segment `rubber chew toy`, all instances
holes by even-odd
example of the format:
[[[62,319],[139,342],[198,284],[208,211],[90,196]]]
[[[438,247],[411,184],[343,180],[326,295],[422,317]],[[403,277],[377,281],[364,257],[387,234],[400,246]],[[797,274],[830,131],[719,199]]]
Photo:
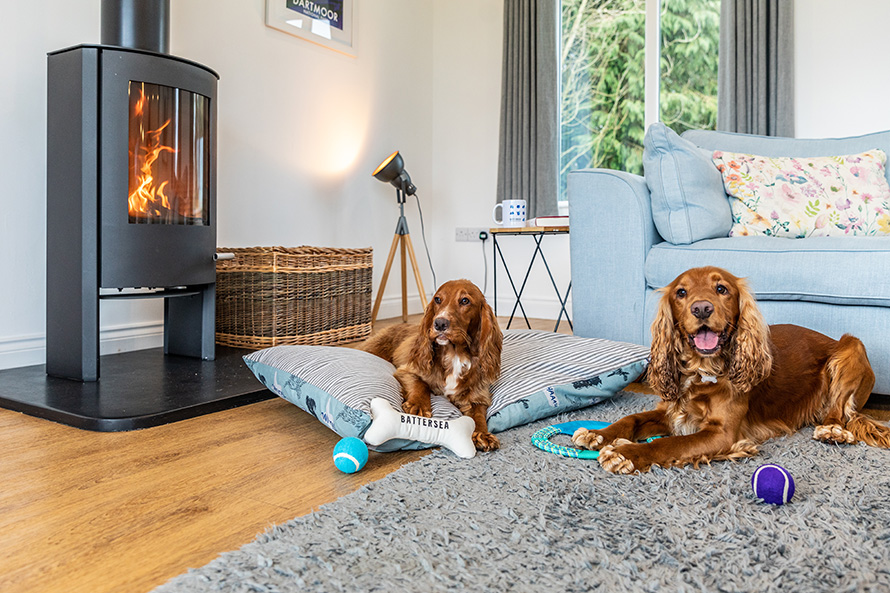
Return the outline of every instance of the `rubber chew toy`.
[[[587,450],[564,446],[551,442],[551,438],[556,435],[573,435],[578,429],[583,428],[590,430],[600,430],[610,425],[606,422],[596,421],[570,421],[539,429],[532,435],[531,440],[533,445],[547,452],[567,457],[583,459],[595,459],[599,457],[599,451]],[[661,436],[648,437],[645,442],[652,442]]]
[[[452,420],[429,418],[397,412],[384,398],[373,398],[370,403],[372,422],[362,438],[368,445],[376,446],[393,439],[402,439],[443,446],[461,458],[470,459],[477,453],[471,437],[476,425],[471,417],[465,416]]]
[[[609,423],[596,421],[573,421],[554,425],[540,429],[533,434],[531,438],[532,444],[545,451],[563,456],[584,459],[597,459],[600,452],[559,445],[550,441],[551,437],[560,434],[571,436],[578,428],[601,429],[606,427]]]

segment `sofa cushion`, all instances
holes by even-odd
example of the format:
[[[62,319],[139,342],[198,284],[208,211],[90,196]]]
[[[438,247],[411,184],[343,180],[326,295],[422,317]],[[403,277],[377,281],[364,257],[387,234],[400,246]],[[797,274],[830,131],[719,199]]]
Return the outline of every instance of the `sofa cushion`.
[[[729,236],[765,235],[777,237],[798,238],[825,236],[865,236],[890,234],[890,187],[885,176],[886,155],[882,150],[874,149],[857,155],[813,157],[768,157],[716,150],[711,158],[722,175],[732,211],[733,223]]]
[[[883,150],[886,154],[890,154],[890,130],[852,137],[819,139],[804,139],[762,136],[706,130],[690,130],[683,133],[682,138],[701,148],[706,149],[710,152],[717,150],[761,155],[771,157],[808,157],[842,155],[860,153],[877,148]],[[885,175],[890,183],[890,178],[885,168]]]
[[[643,161],[646,181],[651,193],[652,215],[657,230],[664,239],[675,244],[687,244],[704,239],[727,236],[731,226],[731,213],[721,176],[711,161],[711,150],[704,150],[678,135],[663,123],[655,123],[649,127],[644,138]]]
[[[814,237],[803,240],[783,239],[761,236],[750,236],[703,240],[690,245],[675,245],[665,242],[655,245],[648,254],[645,265],[647,284],[652,288],[663,288],[681,273],[690,268],[709,265],[721,267],[740,277],[745,277],[759,300],[799,300],[830,304],[890,307],[890,294],[886,289],[886,280],[890,275],[890,237]]]

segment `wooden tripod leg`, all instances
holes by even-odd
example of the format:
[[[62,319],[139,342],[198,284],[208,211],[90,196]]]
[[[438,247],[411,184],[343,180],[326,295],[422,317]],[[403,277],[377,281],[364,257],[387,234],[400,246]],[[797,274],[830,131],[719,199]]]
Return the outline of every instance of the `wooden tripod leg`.
[[[375,302],[372,312],[372,327],[376,319],[384,291],[396,251],[397,245],[400,241],[400,234],[395,234],[378,290],[377,296]]]
[[[402,321],[407,322],[408,316],[407,301],[408,303],[407,290],[407,274],[406,265],[407,261],[406,254],[406,239],[407,235],[401,235],[400,244],[401,286],[402,308]]]
[[[404,237],[405,244],[406,243],[418,289],[419,290],[419,294],[423,309],[425,309],[427,305],[427,301],[424,288],[422,282],[412,243],[410,239],[410,234],[406,234]],[[403,262],[403,270],[404,268],[404,260]]]

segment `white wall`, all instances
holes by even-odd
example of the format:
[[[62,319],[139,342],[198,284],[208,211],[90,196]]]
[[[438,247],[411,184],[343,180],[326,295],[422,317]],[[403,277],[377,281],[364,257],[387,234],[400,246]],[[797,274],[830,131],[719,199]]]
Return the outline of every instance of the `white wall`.
[[[434,258],[439,282],[456,277],[466,277],[481,287],[486,285],[485,255],[487,259],[487,296],[491,302],[493,295],[492,240],[482,246],[477,243],[456,243],[454,236],[454,227],[489,227],[493,225],[491,214],[496,195],[503,36],[503,1],[450,0],[434,2],[434,112],[433,143],[435,200],[442,202],[441,219],[428,222],[428,226],[435,224]],[[522,301],[529,315],[555,318],[559,310],[554,291],[539,260],[524,291]],[[499,241],[517,285],[521,283],[534,250],[532,237],[502,237]],[[564,290],[569,281],[568,240],[566,236],[546,237],[542,244],[559,286]],[[502,267],[498,264],[498,314],[509,313],[513,306],[512,293]]]
[[[890,3],[885,0],[795,0],[795,115],[796,136],[804,138],[837,137],[862,134],[890,129],[890,108],[887,101],[890,96],[890,75],[887,64],[887,28],[890,23]]]
[[[45,210],[46,52],[86,41],[99,41],[99,0],[75,2],[49,0],[41,3],[23,2],[3,2],[4,19],[0,19],[0,177],[2,184],[0,195],[0,368],[39,363],[44,361],[45,303]]]
[[[397,213],[394,189],[372,179],[371,171],[394,148],[400,149],[417,184],[433,193],[433,79],[432,0],[380,0],[372,4],[358,1],[357,58],[350,58],[264,26],[264,1],[222,0],[216,1],[172,1],[171,53],[208,65],[220,74],[219,107],[218,244],[229,247],[264,245],[372,246],[375,250],[375,287],[395,228]],[[0,250],[3,254],[0,299],[0,369],[44,362],[45,304],[45,186],[46,52],[80,43],[100,42],[100,0],[50,0],[40,3],[9,3],[0,26],[0,139],[0,159],[6,191],[0,192]],[[162,301],[101,303],[102,352],[159,345],[162,334]],[[381,316],[392,316],[398,311],[398,279],[390,280]],[[416,209],[408,208],[409,224],[419,231]],[[434,221],[438,214],[433,204],[426,214]]]
[[[171,52],[203,63],[219,72],[219,244],[231,247],[265,245],[373,246],[376,291],[397,218],[394,189],[371,179],[370,172],[392,150],[399,149],[419,190],[428,239],[439,282],[460,276],[485,284],[482,245],[454,242],[455,226],[489,227],[496,184],[503,0],[359,0],[357,30],[358,58],[349,58],[264,26],[263,0],[177,0],[172,3]],[[8,2],[0,26],[0,165],[4,189],[0,195],[0,369],[44,362],[45,303],[45,138],[46,52],[72,45],[99,42],[100,0],[47,0],[43,2]],[[885,107],[890,83],[882,57],[882,27],[890,21],[890,4],[879,0],[799,0],[795,26],[797,124],[798,136],[842,136],[890,128],[890,111]],[[103,352],[159,345],[161,332],[161,302],[102,304]],[[555,318],[558,308],[549,281],[541,270],[531,278],[523,300],[532,315]],[[561,287],[569,281],[568,239],[549,237],[548,260]],[[427,293],[434,289],[426,261],[416,204],[412,198],[406,210]],[[503,245],[519,282],[532,251],[530,240],[505,237]],[[400,309],[398,275],[388,282],[381,317],[397,316]],[[499,275],[500,314],[510,310],[503,271]],[[488,297],[492,296],[490,240],[484,249],[488,262]],[[420,310],[416,290],[409,278],[412,311]]]
[[[225,246],[274,245],[311,245],[341,247],[375,246],[377,252],[391,240],[397,216],[394,188],[375,181],[370,175],[378,163],[396,147],[403,152],[409,172],[419,180],[431,177],[432,48],[428,31],[432,16],[432,3],[407,0],[389,0],[372,4],[357,2],[358,58],[350,58],[265,26],[263,1],[228,0],[221,2],[173,2],[171,52],[205,63],[220,73],[218,186],[219,212],[218,244]]]

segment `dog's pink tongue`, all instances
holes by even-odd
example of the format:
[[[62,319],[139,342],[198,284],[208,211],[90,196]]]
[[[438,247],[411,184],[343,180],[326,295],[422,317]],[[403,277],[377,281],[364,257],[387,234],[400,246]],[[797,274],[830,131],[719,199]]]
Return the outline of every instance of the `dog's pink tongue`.
[[[694,337],[694,343],[699,350],[706,351],[712,350],[717,347],[719,339],[718,334],[706,328],[702,328]]]

